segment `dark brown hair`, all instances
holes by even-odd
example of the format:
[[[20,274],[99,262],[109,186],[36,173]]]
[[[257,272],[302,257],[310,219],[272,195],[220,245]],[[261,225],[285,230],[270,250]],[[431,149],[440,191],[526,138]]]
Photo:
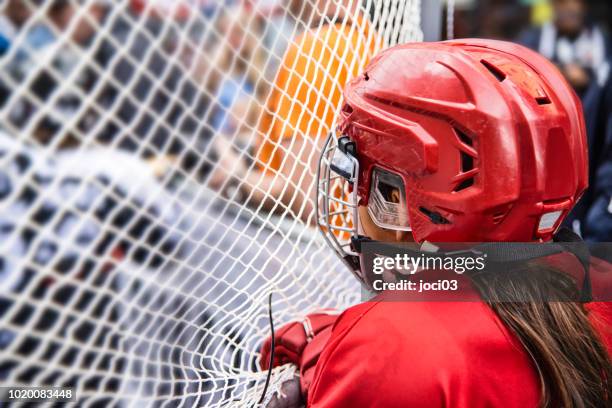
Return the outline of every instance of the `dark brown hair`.
[[[612,407],[612,363],[606,347],[591,322],[584,304],[576,301],[580,295],[575,282],[570,276],[540,264],[531,263],[518,268],[472,276],[473,281],[483,297],[501,320],[516,336],[525,348],[537,369],[541,387],[540,407],[589,408]]]

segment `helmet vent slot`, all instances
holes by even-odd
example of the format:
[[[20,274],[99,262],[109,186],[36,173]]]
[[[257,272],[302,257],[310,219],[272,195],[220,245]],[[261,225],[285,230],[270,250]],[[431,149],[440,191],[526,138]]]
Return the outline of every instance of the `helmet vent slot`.
[[[458,150],[460,162],[460,172],[455,179],[456,186],[454,187],[453,192],[457,192],[468,188],[474,185],[475,181],[474,178],[478,171],[475,169],[475,162],[477,154],[474,148],[474,142],[472,138],[465,133],[455,127],[453,129],[458,139]]]
[[[468,146],[473,146],[473,142],[471,138],[466,134],[460,130],[456,128],[454,128],[454,130],[457,135],[462,143]]]
[[[473,169],[474,167],[474,162],[473,157],[466,153],[462,151],[460,151],[461,161],[461,169],[463,173],[465,173]]]
[[[551,102],[550,98],[546,95],[542,96],[539,96],[535,98],[535,99],[538,104],[538,105],[542,105],[551,104]]]
[[[471,177],[464,180],[456,186],[453,190],[454,192],[458,192],[466,189],[474,185],[474,179],[475,178]]]
[[[483,66],[490,72],[494,75],[499,82],[503,82],[506,78],[506,74],[499,68],[493,64],[488,61],[484,59],[480,61]]]
[[[424,207],[419,207],[419,211],[425,215],[435,224],[450,224],[450,222],[439,213],[434,211],[432,211]]]

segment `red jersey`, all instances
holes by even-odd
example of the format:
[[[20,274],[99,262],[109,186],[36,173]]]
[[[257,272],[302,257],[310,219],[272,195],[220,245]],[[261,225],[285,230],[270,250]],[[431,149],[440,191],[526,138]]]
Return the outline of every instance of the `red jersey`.
[[[496,407],[513,408],[537,407],[540,399],[540,386],[536,369],[525,349],[488,306],[482,302],[396,302],[383,300],[384,295],[379,295],[373,300],[353,307],[344,312],[335,324],[332,334],[317,364],[313,382],[308,395],[308,407],[317,408],[348,407],[352,408],[437,407],[475,408],[482,407]],[[609,329],[612,323],[612,306],[608,303],[592,303],[588,305],[594,322],[612,353],[612,336]]]

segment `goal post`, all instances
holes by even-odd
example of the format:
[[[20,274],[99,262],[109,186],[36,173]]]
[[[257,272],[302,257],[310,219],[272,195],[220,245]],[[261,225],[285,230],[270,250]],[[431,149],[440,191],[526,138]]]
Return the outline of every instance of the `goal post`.
[[[440,29],[440,14],[414,0],[7,0],[0,3],[0,380],[3,385],[70,387],[81,406],[196,406],[219,407],[255,406],[262,396],[267,373],[259,370],[259,346],[269,334],[268,297],[272,292],[272,314],[276,327],[323,306],[343,309],[359,301],[359,287],[314,227],[314,177],[323,133],[332,131],[340,105],[339,92],[349,76],[360,72],[373,54],[397,43],[423,40],[423,16]],[[274,368],[268,395],[294,373],[292,366]]]

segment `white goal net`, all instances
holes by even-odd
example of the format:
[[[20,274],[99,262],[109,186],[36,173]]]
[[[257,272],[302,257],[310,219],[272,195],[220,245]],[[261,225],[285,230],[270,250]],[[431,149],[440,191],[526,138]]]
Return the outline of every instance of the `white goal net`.
[[[73,388],[79,406],[200,406],[221,407],[258,406],[267,374],[259,369],[259,347],[270,332],[267,297],[273,292],[272,311],[276,327],[320,307],[344,308],[360,300],[357,283],[324,242],[314,225],[314,182],[320,143],[332,128],[341,88],[378,50],[400,42],[421,41],[420,0],[4,0],[0,2],[0,384],[14,386],[60,386]],[[274,369],[268,395],[291,373],[291,366]]]

